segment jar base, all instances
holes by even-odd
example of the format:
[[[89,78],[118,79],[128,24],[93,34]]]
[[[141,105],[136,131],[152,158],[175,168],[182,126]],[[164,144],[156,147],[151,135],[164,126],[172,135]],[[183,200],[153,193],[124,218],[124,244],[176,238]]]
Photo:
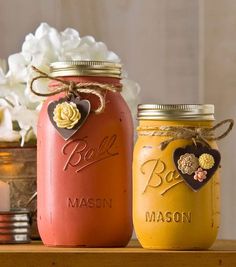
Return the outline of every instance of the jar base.
[[[141,246],[145,249],[151,250],[170,251],[201,251],[208,250],[211,246],[207,248],[195,247],[170,247],[166,248],[168,247],[164,247],[148,246]]]
[[[141,245],[144,249],[153,250],[158,250],[175,251],[202,251],[207,250],[212,246],[214,242],[202,244],[203,245],[198,244],[188,245],[186,243],[185,247],[183,244],[182,246],[180,245],[165,245],[166,246],[160,245],[147,245],[143,244],[139,241]]]
[[[81,245],[83,244],[79,245],[63,245],[59,244],[61,245],[53,244],[43,244],[47,247],[68,248],[120,248],[125,247],[128,245],[126,244],[110,245]]]

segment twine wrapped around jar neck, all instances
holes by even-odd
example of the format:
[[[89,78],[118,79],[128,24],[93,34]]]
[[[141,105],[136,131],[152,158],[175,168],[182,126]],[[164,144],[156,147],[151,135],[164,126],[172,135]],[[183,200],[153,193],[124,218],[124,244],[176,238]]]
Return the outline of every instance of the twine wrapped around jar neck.
[[[170,138],[160,143],[160,149],[163,150],[172,142],[179,139],[192,140],[196,145],[196,142],[200,142],[208,146],[209,146],[208,141],[214,141],[222,139],[227,136],[232,129],[234,124],[234,119],[226,119],[212,127],[197,127],[175,126],[138,126],[137,129],[139,136],[159,136],[170,137]],[[215,137],[215,130],[225,124],[229,124],[227,129],[221,134]]]
[[[110,84],[94,82],[84,83],[77,83],[73,81],[67,81],[59,78],[53,77],[43,72],[34,66],[32,66],[32,69],[36,72],[40,74],[40,75],[35,77],[31,80],[30,87],[31,92],[38,96],[44,96],[42,97],[52,96],[58,94],[62,92],[65,92],[68,98],[71,94],[72,95],[78,96],[79,93],[92,94],[98,97],[100,103],[99,107],[95,110],[93,111],[97,114],[98,114],[104,111],[105,107],[105,100],[103,95],[102,92],[103,91],[107,90],[113,92],[121,92],[122,90],[122,86],[115,86]],[[55,91],[45,93],[41,93],[37,91],[33,88],[33,85],[36,80],[40,80],[41,79],[48,79],[50,80],[59,82],[58,87],[57,85]]]

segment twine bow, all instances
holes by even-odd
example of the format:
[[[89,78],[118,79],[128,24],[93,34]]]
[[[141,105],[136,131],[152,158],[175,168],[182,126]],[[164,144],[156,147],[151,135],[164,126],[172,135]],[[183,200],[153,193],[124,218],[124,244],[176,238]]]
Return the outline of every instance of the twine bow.
[[[234,124],[234,120],[232,119],[226,119],[217,124],[213,127],[209,128],[199,127],[179,127],[175,126],[145,127],[138,127],[138,131],[141,131],[140,135],[164,136],[170,137],[172,137],[160,143],[160,147],[162,151],[163,150],[172,142],[179,139],[192,140],[196,145],[196,142],[200,142],[208,146],[209,146],[208,141],[220,140],[227,136],[232,129]],[[215,136],[215,130],[225,124],[229,124],[226,130],[221,134],[217,136]]]
[[[100,103],[99,107],[95,110],[93,111],[97,114],[98,114],[104,111],[105,107],[105,100],[103,95],[102,92],[103,91],[107,90],[113,92],[120,92],[122,91],[122,87],[116,86],[109,84],[95,82],[85,83],[76,83],[73,81],[67,81],[59,78],[53,77],[45,73],[34,66],[32,66],[32,69],[36,72],[40,74],[32,79],[30,84],[30,88],[31,92],[38,96],[45,96],[43,97],[52,96],[58,94],[62,92],[65,92],[67,96],[74,95],[78,96],[78,93],[92,94],[98,97]],[[59,82],[58,86],[56,86],[56,89],[51,92],[43,93],[41,93],[37,91],[33,88],[33,85],[36,80],[40,80],[41,79],[47,79]]]

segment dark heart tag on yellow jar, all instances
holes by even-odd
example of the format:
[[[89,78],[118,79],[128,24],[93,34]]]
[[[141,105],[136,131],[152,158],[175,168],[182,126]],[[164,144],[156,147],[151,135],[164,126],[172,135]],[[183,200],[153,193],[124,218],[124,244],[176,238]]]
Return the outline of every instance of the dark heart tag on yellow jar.
[[[70,99],[66,98],[62,98],[57,101],[51,102],[48,106],[48,114],[51,122],[61,136],[62,136],[64,140],[67,140],[73,136],[82,126],[86,120],[90,112],[91,106],[89,100],[82,100],[78,97],[73,97],[73,95]]]
[[[221,158],[219,151],[203,145],[198,143],[195,145],[191,145],[184,148],[177,148],[174,153],[173,158],[174,156],[174,161],[176,168],[188,186],[189,186],[195,191],[199,190],[203,186],[209,181],[219,166]]]

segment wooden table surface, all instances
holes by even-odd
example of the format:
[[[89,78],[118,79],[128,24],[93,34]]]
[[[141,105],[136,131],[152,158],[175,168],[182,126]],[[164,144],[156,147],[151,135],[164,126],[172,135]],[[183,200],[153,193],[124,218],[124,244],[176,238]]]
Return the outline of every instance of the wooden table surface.
[[[72,267],[76,266],[83,267],[113,267],[124,266],[137,267],[142,266],[147,267],[151,266],[160,267],[206,267],[219,266],[236,267],[236,241],[227,240],[218,240],[209,251],[168,251],[148,250],[141,248],[136,240],[132,240],[127,248],[51,248],[43,246],[41,242],[32,242],[31,244],[19,245],[0,245],[0,267]]]

